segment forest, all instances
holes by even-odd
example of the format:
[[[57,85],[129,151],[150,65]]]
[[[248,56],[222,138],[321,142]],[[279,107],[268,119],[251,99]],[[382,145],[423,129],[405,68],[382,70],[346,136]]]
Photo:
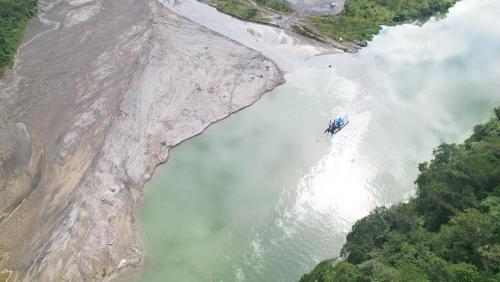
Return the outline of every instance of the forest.
[[[300,281],[357,281],[500,281],[500,107],[497,107],[493,118],[484,124],[475,126],[472,135],[462,144],[442,144],[433,151],[434,160],[419,165],[420,174],[415,182],[417,186],[416,196],[407,202],[394,205],[390,207],[380,207],[355,223],[347,237],[339,258],[323,261],[310,273],[303,276]]]
[[[3,77],[6,67],[12,64],[13,58],[22,39],[26,27],[30,18],[36,14],[36,0],[0,0],[0,78]]]
[[[425,22],[432,16],[436,16],[447,12],[449,8],[455,4],[458,0],[347,0],[341,13],[336,16],[315,16],[311,17],[312,22],[326,35],[336,40],[345,41],[365,41],[369,40],[380,31],[382,25],[395,25],[410,22]]]

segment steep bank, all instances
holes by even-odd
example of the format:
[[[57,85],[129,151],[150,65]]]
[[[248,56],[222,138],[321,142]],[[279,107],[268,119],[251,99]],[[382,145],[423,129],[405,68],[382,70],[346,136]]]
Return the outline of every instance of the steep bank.
[[[0,91],[2,128],[10,128],[9,141],[24,135],[29,136],[31,146],[29,159],[9,167],[2,165],[4,172],[14,176],[17,167],[31,167],[25,181],[17,186],[3,183],[0,187],[2,193],[15,193],[8,202],[2,204],[8,215],[0,220],[0,269],[10,279],[53,281],[61,278],[70,280],[103,279],[122,267],[140,265],[144,256],[142,246],[136,232],[134,209],[142,194],[142,187],[158,164],[166,160],[171,147],[200,132],[212,123],[256,101],[265,92],[283,82],[282,74],[273,63],[258,53],[199,26],[162,8],[156,1],[123,0],[103,1],[68,1],[39,2],[44,15],[29,27],[25,44],[19,52],[13,69],[7,72]],[[16,122],[26,124],[27,135],[19,128],[14,132]],[[5,156],[11,156],[15,150],[6,150]]]
[[[303,276],[300,281],[437,281],[498,281],[500,277],[500,113],[499,106],[495,111],[495,116],[486,123],[474,127],[474,133],[462,144],[442,144],[433,151],[434,159],[429,163],[425,162],[419,165],[420,174],[415,182],[418,186],[417,196],[406,203],[401,203],[388,208],[383,207],[375,209],[370,215],[361,219],[354,224],[341,251],[342,260],[337,259],[323,261],[310,273]]]

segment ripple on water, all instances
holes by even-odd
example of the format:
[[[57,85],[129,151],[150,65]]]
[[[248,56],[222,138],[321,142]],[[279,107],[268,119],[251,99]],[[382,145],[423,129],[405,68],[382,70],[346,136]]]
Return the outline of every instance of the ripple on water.
[[[417,164],[430,158],[433,147],[443,141],[456,142],[465,137],[472,126],[484,120],[495,104],[500,103],[498,92],[500,88],[500,29],[483,30],[488,22],[497,24],[500,2],[491,0],[479,1],[466,0],[459,3],[443,21],[431,21],[421,27],[409,25],[386,29],[358,54],[308,57],[303,55],[318,52],[303,45],[293,51],[293,46],[265,45],[280,37],[278,33],[251,24],[226,22],[227,16],[214,15],[211,8],[204,14],[201,4],[183,0],[177,11],[197,11],[191,15],[200,23],[212,26],[219,32],[232,29],[229,37],[246,42],[252,47],[287,65],[291,58],[297,58],[286,77],[287,83],[264,96],[257,104],[212,127],[204,134],[176,148],[166,166],[159,169],[148,190],[141,216],[146,234],[145,243],[158,270],[148,272],[147,281],[204,281],[208,280],[239,281],[294,281],[321,260],[338,255],[346,234],[355,220],[365,215],[375,206],[404,200],[413,193]],[[351,123],[331,139],[319,136],[327,120],[340,114],[349,114]],[[246,30],[250,28],[263,36],[258,40]],[[177,242],[175,247],[164,242]]]

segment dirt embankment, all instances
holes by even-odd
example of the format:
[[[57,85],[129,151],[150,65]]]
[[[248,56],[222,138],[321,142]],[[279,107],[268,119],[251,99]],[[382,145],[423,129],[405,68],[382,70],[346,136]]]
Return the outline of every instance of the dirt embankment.
[[[0,279],[39,281],[104,279],[125,268],[142,264],[144,251],[136,230],[134,211],[142,195],[142,188],[158,164],[167,160],[169,149],[186,139],[202,132],[207,126],[255,102],[262,94],[283,82],[283,76],[273,62],[253,51],[170,12],[153,0],[57,0],[40,2],[41,18],[32,22],[13,69],[7,72],[5,81],[0,82],[0,138],[3,145],[0,150]]]

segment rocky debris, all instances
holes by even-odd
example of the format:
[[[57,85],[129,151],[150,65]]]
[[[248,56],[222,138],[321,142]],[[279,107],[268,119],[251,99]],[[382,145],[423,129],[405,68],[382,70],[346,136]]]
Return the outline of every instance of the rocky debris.
[[[16,124],[3,122],[0,125],[0,223],[9,218],[10,216],[22,202],[33,190],[38,184],[40,178],[39,155],[33,154],[31,140],[30,136],[24,124],[20,123]]]

